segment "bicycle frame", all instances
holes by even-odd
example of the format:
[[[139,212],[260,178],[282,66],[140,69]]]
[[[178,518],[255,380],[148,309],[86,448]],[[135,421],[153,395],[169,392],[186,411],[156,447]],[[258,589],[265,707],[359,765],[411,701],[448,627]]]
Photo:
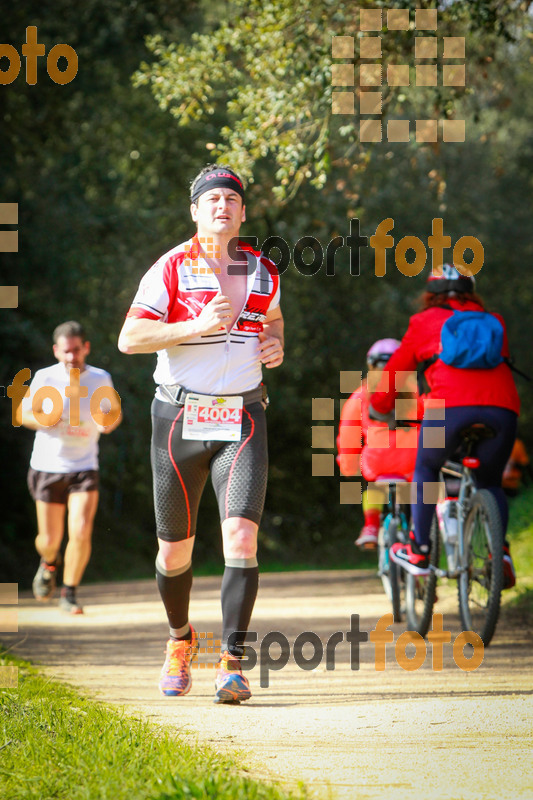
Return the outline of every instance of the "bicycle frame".
[[[446,537],[446,531],[439,526],[440,535],[443,542],[449,565],[450,561],[449,554],[452,547],[454,556],[453,567],[446,570],[431,566],[437,577],[444,577],[457,579],[461,573],[468,569],[468,564],[465,556],[464,523],[471,505],[471,500],[477,489],[474,472],[470,467],[458,463],[449,461],[441,468],[441,479],[444,484],[444,475],[460,478],[460,487],[456,503],[458,530],[456,542],[452,545]]]
[[[446,475],[460,480],[456,499],[454,490],[449,500],[450,506],[437,508],[431,523],[430,536],[429,570],[427,575],[416,576],[407,571],[405,585],[407,618],[410,629],[425,637],[431,623],[436,594],[437,578],[456,579],[461,620],[465,630],[473,631],[480,636],[485,646],[489,644],[494,633],[499,613],[501,592],[503,585],[503,557],[504,533],[497,502],[490,490],[477,488],[476,470],[480,463],[478,458],[472,455],[472,449],[480,438],[480,432],[468,429],[463,433],[464,445],[454,461],[446,461],[440,471],[440,478],[444,486]],[[442,541],[448,562],[446,570],[439,567],[440,541]]]
[[[393,563],[389,556],[390,547],[396,542],[407,542],[408,524],[397,498],[397,482],[406,482],[401,476],[383,475],[375,483],[387,486],[388,494],[387,501],[382,511],[382,517],[378,540],[378,574],[382,581],[384,590],[392,604],[394,621],[399,622],[402,617],[402,595],[404,579],[400,569]]]
[[[385,523],[389,520],[390,525],[390,519],[396,519],[400,521],[404,515],[401,509],[401,505],[397,500],[397,495],[396,488],[398,481],[391,478],[387,479],[379,479],[375,482],[388,486],[388,500],[382,511],[382,518],[380,530],[380,534],[386,536]],[[382,542],[386,547],[390,547],[391,542]],[[399,527],[399,532],[403,530],[403,526]]]

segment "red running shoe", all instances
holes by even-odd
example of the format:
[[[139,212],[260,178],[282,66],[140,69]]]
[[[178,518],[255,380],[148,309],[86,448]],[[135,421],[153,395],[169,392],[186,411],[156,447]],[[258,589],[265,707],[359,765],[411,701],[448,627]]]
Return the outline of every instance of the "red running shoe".
[[[406,544],[398,543],[393,544],[390,550],[390,555],[391,559],[409,573],[416,576],[426,576],[430,574],[429,559],[428,553],[421,553],[419,548],[416,543],[412,530],[409,534],[410,541]]]
[[[362,549],[373,549],[377,548],[378,541],[379,527],[372,525],[365,525],[362,529],[359,535],[355,542],[355,545]]]
[[[514,587],[516,583],[516,575],[514,566],[508,545],[504,545],[503,552],[504,552],[503,559],[503,570],[504,582],[503,589],[505,590]]]

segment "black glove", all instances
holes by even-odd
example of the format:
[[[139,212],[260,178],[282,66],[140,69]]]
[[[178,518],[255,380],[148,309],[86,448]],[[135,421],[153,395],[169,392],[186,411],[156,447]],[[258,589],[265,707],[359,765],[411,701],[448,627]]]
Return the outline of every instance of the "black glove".
[[[396,427],[396,423],[395,412],[392,410],[385,414],[380,413],[373,408],[371,404],[369,404],[368,412],[370,419],[387,423],[390,430],[394,430]]]

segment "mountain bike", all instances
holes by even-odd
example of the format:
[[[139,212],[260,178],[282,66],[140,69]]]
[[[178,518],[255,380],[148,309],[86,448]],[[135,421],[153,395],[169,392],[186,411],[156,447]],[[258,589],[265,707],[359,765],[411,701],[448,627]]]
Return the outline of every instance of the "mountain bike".
[[[477,488],[475,474],[481,462],[475,456],[475,446],[481,439],[494,437],[494,431],[485,424],[474,424],[461,432],[461,444],[457,461],[447,461],[441,469],[440,478],[444,487],[449,479],[459,480],[457,496],[447,498],[446,514],[434,514],[430,532],[430,573],[426,578],[405,573],[406,616],[409,628],[425,637],[430,627],[436,595],[437,580],[444,577],[457,580],[459,609],[463,630],[477,632],[486,647],[491,641],[498,619],[504,579],[503,566],[504,531],[497,503],[490,490]],[[446,569],[440,566],[442,550],[446,561]]]
[[[407,482],[405,477],[394,474],[379,476],[375,483],[388,491],[388,501],[382,512],[380,528],[378,536],[378,573],[380,577],[386,594],[392,605],[392,609],[394,622],[402,622],[402,613],[405,609],[405,573],[390,557],[389,552],[393,544],[397,542],[406,543],[408,539],[409,527],[409,518],[398,501],[397,484]]]

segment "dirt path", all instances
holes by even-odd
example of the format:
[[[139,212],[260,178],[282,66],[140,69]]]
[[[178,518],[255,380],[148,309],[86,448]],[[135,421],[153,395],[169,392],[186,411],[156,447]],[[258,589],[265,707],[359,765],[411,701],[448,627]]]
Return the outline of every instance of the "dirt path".
[[[348,632],[351,614],[360,614],[360,631],[371,631],[379,618],[390,610],[374,574],[345,571],[263,575],[252,627],[258,634],[257,651],[270,631],[281,631],[291,646],[291,659],[282,670],[268,672],[269,686],[261,688],[259,666],[250,671],[253,699],[238,707],[212,705],[214,654],[199,657],[204,666],[193,671],[193,690],[184,698],[163,698],[157,687],[167,629],[154,581],[84,587],[81,594],[86,610],[85,617],[65,618],[55,605],[39,606],[25,593],[19,599],[19,634],[3,634],[2,640],[21,656],[45,665],[50,674],[91,692],[95,697],[127,708],[223,752],[238,751],[254,777],[282,780],[288,787],[305,780],[313,797],[394,800],[429,798],[433,800],[531,800],[533,796],[533,636],[506,612],[500,621],[495,638],[477,671],[463,671],[454,663],[451,645],[444,645],[444,669],[438,673],[432,670],[430,646],[424,664],[416,671],[407,672],[395,662],[395,644],[387,644],[385,670],[375,670],[375,645],[369,642],[360,645],[360,670],[350,668],[350,647],[345,638],[335,649],[335,670],[326,670],[325,661],[309,672],[299,667],[292,656],[295,638],[304,631],[316,632],[324,644],[335,631]],[[219,578],[198,578],[194,581],[191,617],[198,631],[220,633]],[[436,610],[444,614],[444,628],[452,632],[452,642],[461,630],[453,597],[448,600],[442,588]],[[272,660],[281,655],[279,646],[271,645]],[[313,653],[313,646],[307,644],[302,655],[308,659]],[[395,643],[402,630],[401,625],[393,625]]]

